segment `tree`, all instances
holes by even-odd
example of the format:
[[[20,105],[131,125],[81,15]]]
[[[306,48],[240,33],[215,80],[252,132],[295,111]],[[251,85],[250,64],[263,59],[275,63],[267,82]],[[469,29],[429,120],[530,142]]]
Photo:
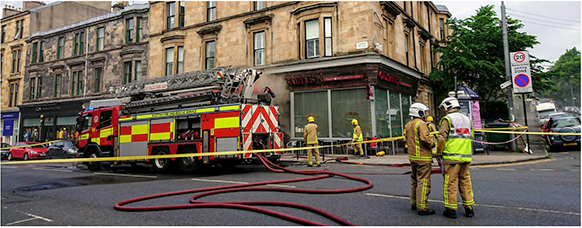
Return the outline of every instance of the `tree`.
[[[576,98],[573,103],[579,106],[580,102],[580,94],[581,68],[580,70],[581,62],[581,52],[574,47],[574,48],[567,50],[551,67],[549,71],[545,73],[549,76],[551,81],[553,81],[552,85],[547,88],[544,88],[543,93],[546,98],[551,98],[557,102],[565,106],[569,106],[572,105],[572,98]]]
[[[453,32],[448,38],[449,42],[445,48],[435,50],[442,55],[436,69],[429,75],[438,98],[444,98],[449,91],[454,90],[454,74],[458,76],[458,84],[472,89],[481,96],[483,110],[487,108],[487,102],[506,98],[507,90],[501,90],[499,86],[506,81],[503,39],[500,19],[493,10],[493,6],[489,5],[477,9],[475,15],[465,19],[452,18],[447,23]],[[520,51],[538,44],[537,38],[524,32],[518,32],[523,26],[518,19],[507,18],[508,39],[510,52]],[[544,61],[532,56],[534,66]]]

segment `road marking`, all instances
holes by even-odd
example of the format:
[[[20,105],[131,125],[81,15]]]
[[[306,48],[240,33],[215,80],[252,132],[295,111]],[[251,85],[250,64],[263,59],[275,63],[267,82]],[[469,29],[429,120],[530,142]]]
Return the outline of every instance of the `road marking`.
[[[517,169],[509,169],[499,168],[496,170],[505,171],[514,171]]]
[[[37,168],[33,168],[33,170],[37,170],[48,171],[65,172],[73,172],[72,170],[68,170],[56,169],[51,169]]]
[[[546,162],[555,161],[555,159],[543,159],[539,160],[536,160],[532,161],[513,163],[507,164],[503,164],[485,165],[478,165],[479,168],[492,168],[503,167],[512,166],[523,165],[527,165],[541,163]]]
[[[6,168],[9,169],[17,169],[17,167],[9,166],[1,166],[2,169]]]
[[[579,170],[574,170],[576,169],[570,171],[576,172],[579,172]]]
[[[581,213],[573,212],[560,211],[550,210],[531,208],[519,207],[501,206],[497,205],[475,204],[475,206],[489,207],[507,209],[523,210],[527,211],[540,212],[553,213],[557,214],[576,215],[580,217]],[[365,194],[365,195],[382,197],[391,198],[401,199],[406,200],[410,200],[410,198],[408,197],[399,196],[382,194],[366,193]],[[430,200],[429,198],[428,202],[433,202],[444,203],[444,201],[438,200]]]
[[[550,171],[550,172],[555,170],[551,169],[538,169],[538,171]]]
[[[23,213],[33,218],[30,218],[6,224],[8,227],[8,225],[12,225],[21,223],[38,219],[43,220],[47,222],[53,222],[53,220],[39,216],[27,213]]]
[[[132,177],[145,178],[151,178],[155,179],[159,177],[155,176],[138,175],[124,174],[111,173],[95,172],[94,175],[103,175],[120,176]]]
[[[192,178],[191,180],[195,181],[208,182],[221,183],[238,184],[248,184],[248,182],[229,181],[225,180],[218,180],[204,179]],[[269,184],[265,186],[269,186],[277,187],[292,188],[296,188],[295,186],[287,185]]]

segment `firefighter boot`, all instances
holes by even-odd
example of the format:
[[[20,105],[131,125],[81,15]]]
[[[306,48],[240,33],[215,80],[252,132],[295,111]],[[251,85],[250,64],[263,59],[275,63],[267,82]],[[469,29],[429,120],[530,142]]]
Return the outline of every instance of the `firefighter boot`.
[[[420,215],[432,215],[436,214],[435,210],[431,209],[429,209],[425,211],[419,211],[417,212],[419,216]]]
[[[473,206],[468,206],[470,207],[465,207],[465,216],[468,217],[473,217],[474,215],[474,211],[472,207]]]
[[[457,218],[456,211],[457,210],[446,209],[443,213],[444,216],[450,218],[455,219]]]

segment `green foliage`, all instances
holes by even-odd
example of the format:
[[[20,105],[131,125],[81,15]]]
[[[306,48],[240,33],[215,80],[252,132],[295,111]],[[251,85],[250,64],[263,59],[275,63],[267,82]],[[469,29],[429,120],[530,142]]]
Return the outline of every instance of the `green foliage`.
[[[580,106],[580,94],[581,68],[580,70],[581,62],[581,52],[574,47],[574,48],[567,50],[554,64],[546,73],[549,81],[553,82],[550,86],[544,87],[540,94],[547,98],[551,98],[556,102],[564,106],[572,105],[572,97],[577,98],[573,101],[576,106]]]
[[[454,90],[454,75],[458,75],[458,85],[470,88],[479,94],[487,107],[487,101],[493,101],[506,97],[506,90],[501,90],[499,85],[506,81],[505,70],[504,50],[501,23],[492,6],[488,5],[477,10],[475,15],[465,19],[452,18],[448,22],[450,29],[454,32],[448,37],[450,41],[445,48],[435,50],[442,54],[438,67],[429,76],[435,87],[433,88],[438,99],[444,98],[449,91]],[[519,20],[508,18],[508,39],[510,52],[525,50],[539,43],[535,37],[524,32],[518,32],[523,26]]]

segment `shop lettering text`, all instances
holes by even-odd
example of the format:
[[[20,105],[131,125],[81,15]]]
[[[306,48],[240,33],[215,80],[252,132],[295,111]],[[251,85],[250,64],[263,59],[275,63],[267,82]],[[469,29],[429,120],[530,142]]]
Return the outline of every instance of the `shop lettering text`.
[[[291,78],[287,79],[287,83],[289,86],[300,85],[312,84],[316,83],[317,79],[313,76],[309,76],[307,77]]]
[[[399,85],[401,85],[410,88],[411,86],[411,85],[400,81],[398,77],[394,76],[384,72],[379,71],[378,78],[385,81]]]
[[[361,79],[365,77],[362,75],[350,75],[348,76],[342,76],[326,78],[323,79],[324,82],[336,81],[345,80]]]

